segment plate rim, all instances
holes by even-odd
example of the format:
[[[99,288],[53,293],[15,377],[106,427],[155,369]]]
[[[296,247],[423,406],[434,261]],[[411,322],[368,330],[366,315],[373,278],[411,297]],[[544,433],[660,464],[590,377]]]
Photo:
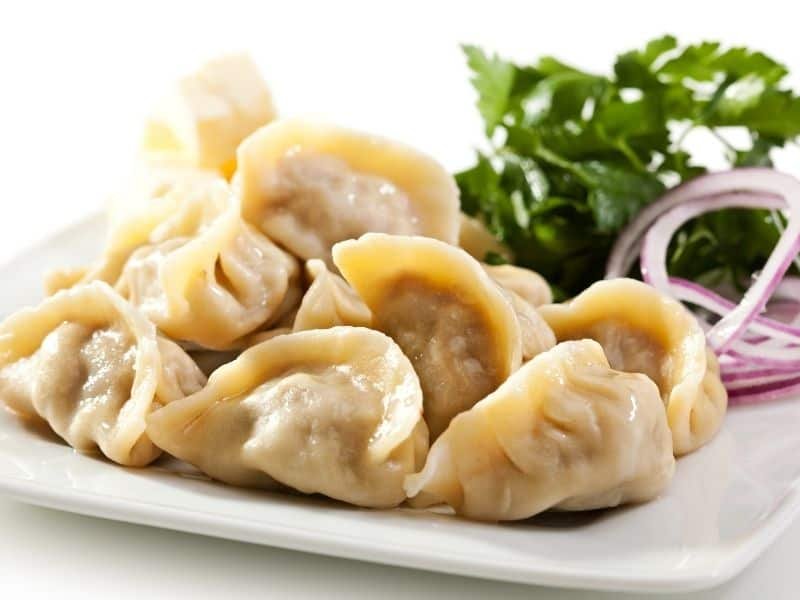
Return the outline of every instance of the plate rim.
[[[485,579],[561,588],[629,592],[689,592],[714,588],[734,578],[763,553],[800,513],[800,481],[796,480],[757,531],[756,537],[750,532],[725,549],[709,548],[709,557],[701,563],[659,575],[638,575],[633,572],[624,578],[615,573],[605,574],[599,569],[590,573],[585,567],[553,569],[551,564],[536,566],[511,565],[476,559],[464,555],[444,556],[402,544],[390,546],[351,536],[343,536],[274,522],[252,521],[229,514],[163,505],[149,500],[139,500],[59,486],[20,477],[0,475],[0,495],[28,504],[75,514],[284,549],[379,564]],[[81,454],[68,447],[63,448],[66,453]]]

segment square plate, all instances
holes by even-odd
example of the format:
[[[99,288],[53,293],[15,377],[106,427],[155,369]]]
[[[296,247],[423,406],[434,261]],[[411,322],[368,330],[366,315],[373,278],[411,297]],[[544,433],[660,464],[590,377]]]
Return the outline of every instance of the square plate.
[[[77,513],[286,548],[395,565],[481,577],[554,586],[643,591],[677,591],[711,587],[733,577],[759,555],[800,512],[800,402],[786,402],[732,409],[718,438],[703,449],[680,460],[674,482],[662,497],[645,505],[585,513],[548,513],[520,523],[497,525],[469,522],[445,513],[404,508],[383,511],[360,509],[315,497],[244,490],[211,482],[177,461],[163,460],[148,469],[126,469],[68,448],[44,428],[23,421],[6,411],[0,411],[0,492],[25,502]],[[103,233],[103,219],[97,216],[72,227],[0,268],[0,317],[41,299],[41,274],[57,265],[83,264],[98,251]]]

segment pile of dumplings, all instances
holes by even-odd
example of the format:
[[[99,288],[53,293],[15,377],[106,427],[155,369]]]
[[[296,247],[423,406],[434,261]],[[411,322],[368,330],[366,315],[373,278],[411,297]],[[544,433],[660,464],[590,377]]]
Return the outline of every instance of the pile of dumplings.
[[[277,118],[271,95],[249,58],[232,56],[213,61],[180,82],[146,124],[141,162],[109,207],[109,233],[101,257],[89,266],[57,270],[45,276],[47,297],[38,307],[22,309],[0,324],[0,397],[16,414],[44,421],[75,450],[98,451],[118,465],[145,467],[165,452],[228,484],[318,494],[363,507],[449,505],[459,516],[490,521],[524,519],[548,509],[587,510],[653,499],[667,487],[675,470],[675,456],[693,451],[715,436],[728,404],[715,359],[695,319],[679,304],[640,282],[624,279],[598,282],[566,304],[553,304],[548,284],[537,273],[510,265],[491,266],[482,262],[489,252],[514,259],[481,222],[461,214],[455,181],[438,162],[403,144],[321,123]]]

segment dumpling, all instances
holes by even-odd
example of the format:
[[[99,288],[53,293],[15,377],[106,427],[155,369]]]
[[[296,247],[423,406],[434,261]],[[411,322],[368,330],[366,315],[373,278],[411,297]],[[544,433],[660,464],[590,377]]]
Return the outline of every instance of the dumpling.
[[[148,433],[157,444],[171,454],[198,467],[212,477],[231,484],[271,488],[281,483],[305,493],[319,493],[353,504],[370,507],[392,507],[404,501],[403,478],[421,467],[428,448],[427,430],[422,415],[422,396],[419,382],[408,359],[391,339],[378,332],[364,328],[336,327],[277,336],[245,351],[237,360],[214,371],[206,388],[196,394],[171,404],[148,416]]]
[[[553,507],[564,510],[587,510],[649,500],[657,496],[670,482],[675,466],[671,438],[657,387],[646,375],[612,371],[598,343],[588,340],[562,343],[520,367],[501,387],[467,411],[457,415],[431,448],[423,471],[406,479],[406,491],[410,497],[422,496],[425,504],[443,501],[468,518],[493,521],[524,519]]]
[[[552,292],[546,280],[536,272],[525,268],[512,265],[483,265],[492,279],[509,292],[513,292],[534,307],[538,307],[552,302]]]
[[[555,335],[547,323],[533,306],[513,291],[504,290],[514,310],[520,329],[521,348],[523,361],[529,360],[535,356],[554,347],[557,342]]]
[[[44,275],[44,290],[46,296],[50,296],[61,290],[70,288],[87,278],[90,271],[90,267],[63,267],[54,269],[47,270]]]
[[[369,231],[403,234],[420,234],[456,244],[460,225],[458,191],[453,179],[442,166],[422,153],[399,143],[333,126],[296,120],[273,122],[244,141],[238,151],[239,169],[235,179],[242,201],[242,213],[245,219],[259,227],[271,238],[301,259],[320,258],[332,268],[331,249],[336,242],[357,237]]]
[[[460,213],[460,223],[458,245],[476,259],[482,262],[487,260],[488,254],[496,254],[511,263],[514,259],[514,254],[508,247],[497,239],[480,219]]]
[[[323,261],[318,259],[312,259],[306,262],[306,272],[311,283],[303,298],[293,321],[293,331],[300,331],[314,329],[322,329],[340,325],[361,326],[366,327],[370,326],[372,317],[369,309],[351,287],[339,276],[329,271]]]
[[[503,290],[507,294],[516,314],[521,329],[522,351],[522,358],[526,361],[544,351],[548,350],[556,345],[555,335],[535,308],[553,300],[549,286],[541,276],[531,270],[511,265],[483,265],[488,274]]]
[[[286,308],[285,303],[287,296],[294,297],[299,286],[299,266],[296,260],[276,246],[255,228],[243,222],[236,206],[235,205],[194,238],[176,238],[137,250],[127,262],[118,287],[162,331],[174,339],[212,349],[230,349],[238,339],[276,320]]]
[[[727,394],[720,380],[718,363],[707,350],[705,336],[697,321],[685,307],[646,284],[630,279],[615,279],[597,282],[569,302],[539,307],[540,313],[552,328],[558,340],[589,338],[597,340],[603,347],[612,367],[619,370],[644,373],[658,384],[666,409],[668,422],[672,431],[674,450],[679,455],[693,451],[710,440],[720,427],[727,408]]]
[[[185,163],[192,166],[217,171],[228,177],[235,171],[237,146],[250,134],[275,118],[276,113],[271,94],[253,61],[245,55],[230,55],[207,62],[198,72],[181,79],[172,91],[162,100],[147,122],[142,148],[147,155]]]
[[[489,277],[479,263],[461,249],[430,238],[367,233],[359,239],[338,243],[333,250],[334,261],[344,277],[362,298],[373,314],[373,325],[393,338],[411,360],[420,378],[424,396],[425,417],[433,440],[444,430],[455,415],[470,408],[479,400],[498,387],[521,363],[521,339],[520,328],[511,301]]]
[[[0,395],[10,408],[27,417],[39,417],[74,448],[86,451],[98,449],[110,459],[122,465],[145,466],[161,453],[145,434],[145,417],[154,408],[195,392],[205,385],[205,378],[189,357],[175,344],[157,336],[155,327],[105,283],[95,282],[63,291],[49,298],[36,308],[23,309],[0,324]]]
[[[263,331],[257,332],[243,339],[243,345],[244,349],[252,347],[274,338],[278,336],[293,333],[292,328],[287,326],[280,326]]]
[[[164,164],[151,163],[141,165],[123,186],[122,191],[113,197],[109,207],[109,226],[106,243],[100,260],[89,267],[55,270],[45,276],[45,288],[48,295],[77,284],[97,280],[115,285],[126,262],[135,250],[145,245],[157,243],[178,237],[192,236],[232,206],[229,183],[217,175],[196,169]]]

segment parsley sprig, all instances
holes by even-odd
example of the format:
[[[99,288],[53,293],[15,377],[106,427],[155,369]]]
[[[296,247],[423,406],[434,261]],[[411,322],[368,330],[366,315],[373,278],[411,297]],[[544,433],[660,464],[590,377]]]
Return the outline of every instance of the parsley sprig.
[[[671,186],[704,172],[684,147],[684,139],[694,129],[705,128],[718,137],[728,165],[771,165],[771,151],[800,136],[800,98],[781,84],[787,74],[786,67],[762,53],[738,47],[725,48],[715,41],[681,46],[673,36],[663,36],[640,49],[618,55],[611,74],[590,74],[546,55],[531,65],[517,65],[473,46],[463,46],[491,150],[477,155],[476,165],[456,175],[465,212],[482,217],[493,233],[513,249],[518,263],[536,269],[551,281],[558,296],[571,296],[602,276],[606,258],[616,235],[635,214]],[[700,217],[682,229],[671,244],[668,267],[672,273],[708,284],[739,283],[764,264],[779,235],[780,216],[763,211],[728,210]],[[745,129],[751,142],[738,149],[725,139],[728,126]]]

